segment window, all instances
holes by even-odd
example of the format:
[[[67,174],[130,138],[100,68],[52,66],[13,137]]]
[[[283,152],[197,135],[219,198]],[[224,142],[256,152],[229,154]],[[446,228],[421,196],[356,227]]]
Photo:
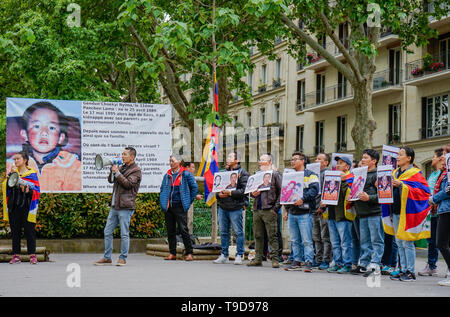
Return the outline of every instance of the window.
[[[394,85],[398,85],[400,83],[401,79],[401,53],[400,48],[396,48],[398,49],[390,49],[389,52],[389,80],[390,84]]]
[[[444,67],[445,69],[449,69],[450,67],[450,40],[448,37],[447,39],[441,40],[440,43],[440,54],[439,61],[443,63],[444,63]]]
[[[253,72],[251,71],[249,71],[248,76],[248,85],[250,89],[250,93],[253,94]]]
[[[247,126],[249,129],[252,125],[252,120],[251,116],[252,118],[251,112],[247,112]]]
[[[323,74],[317,74],[316,77],[316,104],[320,104],[325,102],[325,75]]]
[[[266,83],[266,78],[267,80],[266,75],[267,65],[262,65],[261,70],[261,80],[263,85],[267,84]]]
[[[266,119],[265,108],[261,108],[260,111],[260,126],[264,126],[266,123]]]
[[[280,58],[276,60],[276,65],[275,80],[280,81],[281,77],[281,66],[282,66],[281,62],[281,58]]]
[[[296,151],[304,151],[304,126],[302,125],[296,127]]]
[[[392,144],[400,142],[401,114],[401,105],[399,104],[395,104],[393,105],[389,105],[389,125],[388,144]]]
[[[447,94],[439,95],[431,97],[426,97],[422,98],[422,138],[427,138],[432,137],[449,135],[448,124],[448,92]]]
[[[345,98],[347,95],[347,78],[342,75],[343,74],[339,72],[338,75],[338,99],[343,98]]]
[[[324,138],[324,121],[316,121],[316,128],[315,149],[315,155],[317,155],[322,152],[324,152],[324,146],[323,142]]]
[[[342,23],[344,24],[339,24],[339,39],[342,44],[347,48],[348,48],[349,41],[348,40],[349,34],[348,30],[349,31],[348,23]]]
[[[325,50],[326,48],[326,35],[324,34],[319,34],[317,38],[319,45],[321,45]]]
[[[305,80],[301,80],[297,82],[297,111],[303,111],[305,108],[305,101],[306,97],[305,92]]]
[[[232,125],[235,126],[236,126],[236,125],[238,121],[238,117],[236,114],[234,117],[233,115],[233,120]]]
[[[339,152],[343,152],[347,150],[347,117],[345,116],[338,116],[337,119],[337,140],[336,151]]]
[[[274,109],[274,122],[276,123],[280,123],[280,104],[276,103],[278,104],[275,104]]]

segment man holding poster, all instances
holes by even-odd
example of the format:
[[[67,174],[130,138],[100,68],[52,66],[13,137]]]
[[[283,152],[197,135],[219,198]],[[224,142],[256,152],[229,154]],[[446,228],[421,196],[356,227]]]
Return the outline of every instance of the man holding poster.
[[[305,170],[306,160],[306,156],[300,152],[293,152],[291,160],[291,167],[297,172],[304,172],[303,187],[304,185],[302,199],[296,200],[294,204],[286,205],[287,214],[286,215],[289,227],[289,232],[292,243],[292,247],[294,255],[294,262],[285,270],[292,271],[300,270],[301,254],[301,248],[303,245],[305,259],[306,263],[305,272],[312,272],[312,266],[314,259],[314,249],[312,237],[312,213],[316,208],[316,197],[319,191],[319,181],[318,176],[309,170]]]
[[[372,149],[366,149],[363,153],[361,163],[363,167],[367,167],[367,175],[363,190],[358,196],[359,200],[355,201],[356,212],[360,222],[360,243],[361,249],[360,264],[351,272],[355,274],[364,274],[367,278],[371,273],[380,271],[381,264],[381,260],[384,250],[384,240],[381,215],[381,208],[378,202],[378,195],[376,183],[377,181],[377,166],[379,159],[379,153]]]

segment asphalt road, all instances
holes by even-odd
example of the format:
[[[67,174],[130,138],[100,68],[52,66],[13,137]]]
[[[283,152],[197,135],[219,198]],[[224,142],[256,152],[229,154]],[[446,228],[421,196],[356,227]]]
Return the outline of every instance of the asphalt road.
[[[380,280],[372,280],[368,283],[366,278],[349,274],[342,275],[316,270],[311,273],[299,272],[289,272],[282,269],[273,269],[270,262],[264,262],[264,267],[251,267],[228,264],[214,264],[210,261],[196,261],[192,262],[178,261],[165,261],[159,257],[154,257],[143,254],[129,254],[127,267],[109,266],[100,267],[92,265],[94,261],[101,258],[102,254],[50,254],[51,261],[32,266],[28,262],[12,265],[0,262],[0,296],[49,297],[108,296],[157,297],[297,297],[371,296],[388,297],[394,296],[423,297],[450,296],[450,288],[440,286],[436,283],[443,278],[445,272],[443,260],[438,261],[439,277],[417,277],[417,281],[409,283],[390,280],[388,276],[381,276]],[[416,272],[424,267],[426,259],[418,257],[416,263]],[[67,266],[75,262],[74,267],[79,267],[79,280],[73,268]],[[117,261],[118,255],[114,253],[113,262]],[[78,281],[80,287],[76,287]]]

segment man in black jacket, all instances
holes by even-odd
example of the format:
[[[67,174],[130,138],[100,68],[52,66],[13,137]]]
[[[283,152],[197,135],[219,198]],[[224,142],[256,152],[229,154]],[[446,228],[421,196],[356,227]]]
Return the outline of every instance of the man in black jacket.
[[[248,172],[241,168],[236,152],[232,152],[227,157],[227,162],[226,171],[236,171],[237,175],[237,185],[235,190],[223,190],[219,193],[216,194],[218,205],[218,216],[221,239],[222,252],[218,259],[213,262],[219,264],[229,263],[229,261],[230,225],[231,224],[236,235],[236,241],[237,249],[234,264],[241,265],[245,251],[244,246],[245,240],[243,228],[243,210],[247,205],[246,196],[244,193],[249,175]]]

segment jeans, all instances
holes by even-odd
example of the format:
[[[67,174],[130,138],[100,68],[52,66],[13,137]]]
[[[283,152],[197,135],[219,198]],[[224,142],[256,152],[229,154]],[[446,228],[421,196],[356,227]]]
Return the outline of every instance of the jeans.
[[[106,225],[104,231],[104,238],[105,248],[104,259],[111,259],[111,255],[113,251],[113,233],[118,224],[120,225],[121,243],[121,253],[119,258],[126,260],[128,255],[129,247],[129,227],[131,218],[135,210],[117,210],[111,207],[107,220]]]
[[[362,267],[366,267],[370,264],[376,264],[381,266],[381,260],[383,255],[384,249],[384,240],[382,222],[381,216],[368,216],[370,217],[360,218],[360,235],[361,251],[360,264]]]
[[[327,262],[325,263],[330,263],[332,258],[331,249],[331,244],[329,234],[328,224],[328,220],[324,218],[317,214],[312,215],[313,223],[313,239],[316,253],[315,256],[316,263]]]
[[[339,265],[352,266],[352,237],[351,232],[352,222],[347,220],[338,221],[334,220],[329,220],[328,222],[331,242],[332,246],[332,251],[333,257],[335,264]]]
[[[398,257],[398,249],[394,236],[388,234],[384,234],[384,251],[383,256],[381,261],[383,265],[389,266],[394,268],[397,267]]]
[[[428,260],[429,268],[432,270],[437,268],[436,264],[438,260],[439,254],[437,246],[436,236],[437,232],[437,227],[438,217],[436,216],[432,216],[431,219],[431,236],[428,240]]]
[[[360,227],[359,222],[360,224],[360,218],[356,217],[354,221],[352,221],[351,231],[352,243],[352,264],[357,265],[358,265],[361,253],[360,238]]]
[[[224,210],[219,207],[218,210],[218,217],[220,233],[221,241],[222,253],[225,257],[229,257],[230,231],[230,224],[231,224],[236,235],[236,244],[237,250],[236,255],[240,255],[243,256],[245,252],[244,245],[244,240],[245,242],[243,227],[242,209],[237,210],[233,211]]]
[[[400,264],[401,270],[404,274],[408,271],[415,274],[415,248],[414,241],[409,241],[398,239],[396,236],[396,241],[400,258]],[[400,214],[393,214],[393,222],[395,234],[397,234],[398,224],[399,226]]]
[[[289,214],[288,219],[289,230],[290,236],[292,243],[294,256],[294,260],[300,262],[301,260],[301,249],[300,245],[304,246],[303,247],[305,260],[307,262],[313,263],[314,257],[314,251],[312,237],[312,217],[310,213],[306,214],[300,215],[295,215]]]

